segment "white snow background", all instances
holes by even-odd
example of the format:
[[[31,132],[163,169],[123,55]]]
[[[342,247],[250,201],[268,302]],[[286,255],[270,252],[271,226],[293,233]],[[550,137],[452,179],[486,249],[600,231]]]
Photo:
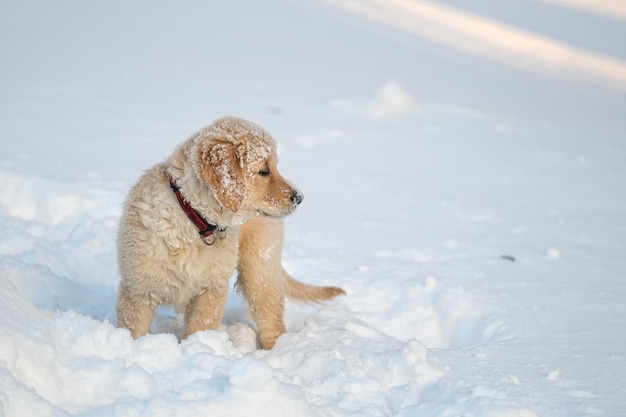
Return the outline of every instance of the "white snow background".
[[[626,415],[626,21],[620,1],[448,0],[437,2],[399,0],[327,1],[75,1],[0,0],[0,415],[9,417],[86,416],[463,416],[481,417],[620,416]],[[320,306],[287,304],[287,332],[271,351],[253,350],[252,323],[241,299],[233,290],[224,319],[225,331],[198,333],[179,343],[173,334],[181,320],[171,311],[161,308],[151,334],[136,341],[114,324],[117,273],[115,239],[123,198],[141,172],[170,154],[177,144],[218,117],[233,114],[265,126],[280,143],[281,172],[305,192],[305,202],[287,222],[284,265],[298,280],[344,287],[349,296]]]

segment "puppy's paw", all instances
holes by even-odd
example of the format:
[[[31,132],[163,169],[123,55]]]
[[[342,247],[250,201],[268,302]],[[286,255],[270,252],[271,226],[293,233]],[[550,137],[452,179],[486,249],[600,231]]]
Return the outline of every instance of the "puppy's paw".
[[[248,325],[241,323],[236,323],[226,329],[229,337],[235,347],[244,355],[254,352],[257,348],[257,341],[256,332]]]

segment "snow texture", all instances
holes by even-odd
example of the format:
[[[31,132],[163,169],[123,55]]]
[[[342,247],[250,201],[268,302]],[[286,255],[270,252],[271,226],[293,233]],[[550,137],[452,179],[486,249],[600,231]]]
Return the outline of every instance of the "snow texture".
[[[0,8],[0,184],[0,416],[271,416],[536,417],[619,416],[625,414],[626,336],[626,192],[626,102],[624,98],[625,20],[606,0],[599,14],[573,0],[507,2],[491,1],[289,1],[189,3],[4,0]],[[182,318],[170,309],[159,309],[150,334],[137,340],[113,325],[117,282],[115,237],[125,194],[142,171],[167,157],[189,134],[228,113],[259,123],[279,141],[280,170],[306,193],[307,199],[287,222],[283,265],[297,278],[311,284],[343,286],[348,296],[324,305],[286,304],[286,332],[270,352],[256,349],[254,325],[241,298],[232,290],[221,330],[199,332],[179,342]],[[549,56],[557,64],[547,67],[544,53],[557,44],[568,54]],[[480,35],[484,28],[497,28],[501,40]]]

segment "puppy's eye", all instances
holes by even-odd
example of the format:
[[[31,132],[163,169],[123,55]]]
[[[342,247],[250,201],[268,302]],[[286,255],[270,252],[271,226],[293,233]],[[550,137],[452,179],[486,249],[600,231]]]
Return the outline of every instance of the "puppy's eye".
[[[259,175],[264,177],[269,176],[270,172],[269,168],[266,168],[258,172],[258,176]]]

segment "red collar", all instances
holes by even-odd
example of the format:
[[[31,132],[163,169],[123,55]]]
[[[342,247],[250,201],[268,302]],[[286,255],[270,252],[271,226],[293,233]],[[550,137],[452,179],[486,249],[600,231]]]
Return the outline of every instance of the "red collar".
[[[177,184],[174,178],[170,177],[170,187],[175,194],[181,207],[187,216],[198,229],[200,235],[208,246],[216,243],[217,237],[213,234],[217,231],[223,233],[225,229],[219,228],[217,224],[212,224],[208,222],[202,217],[200,213],[193,208],[181,193],[180,188]]]

